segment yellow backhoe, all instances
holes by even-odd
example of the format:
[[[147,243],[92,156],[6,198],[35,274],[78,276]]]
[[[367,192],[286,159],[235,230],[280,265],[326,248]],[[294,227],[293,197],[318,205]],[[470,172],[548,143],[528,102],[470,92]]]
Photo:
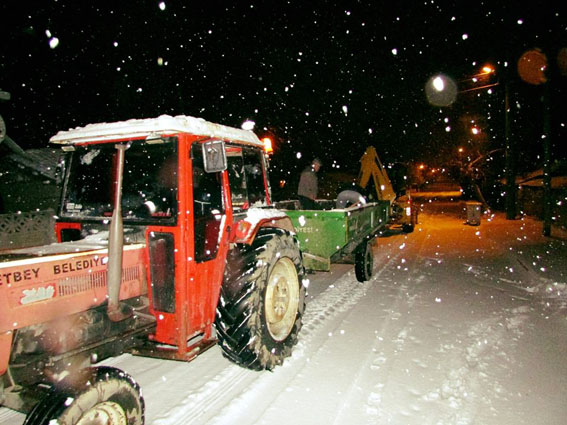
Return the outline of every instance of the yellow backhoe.
[[[412,232],[417,221],[417,211],[413,207],[411,198],[409,192],[398,194],[394,191],[392,184],[385,169],[382,164],[374,147],[371,146],[367,148],[360,161],[361,165],[357,183],[359,187],[365,190],[365,195],[371,200],[386,200],[390,202],[391,227],[400,227],[406,233]]]

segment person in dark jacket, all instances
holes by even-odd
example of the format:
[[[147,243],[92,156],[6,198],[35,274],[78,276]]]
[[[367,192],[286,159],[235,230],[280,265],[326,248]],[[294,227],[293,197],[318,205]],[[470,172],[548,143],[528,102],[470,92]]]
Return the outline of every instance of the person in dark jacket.
[[[316,158],[301,172],[298,188],[298,198],[302,209],[312,210],[315,209],[321,209],[320,205],[316,202],[318,191],[318,181],[317,174],[322,164],[318,158]]]

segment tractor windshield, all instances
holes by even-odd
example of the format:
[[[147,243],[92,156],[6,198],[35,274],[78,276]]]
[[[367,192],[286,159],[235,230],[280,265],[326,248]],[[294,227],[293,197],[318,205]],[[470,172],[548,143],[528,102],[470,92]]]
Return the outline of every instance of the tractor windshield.
[[[122,197],[122,211],[124,220],[134,222],[144,221],[173,222],[176,216],[177,202],[177,159],[175,138],[149,142],[133,141],[125,152]],[[64,189],[62,216],[66,218],[81,219],[109,219],[112,215],[116,176],[116,165],[118,151],[113,143],[76,147],[69,160],[67,180]]]

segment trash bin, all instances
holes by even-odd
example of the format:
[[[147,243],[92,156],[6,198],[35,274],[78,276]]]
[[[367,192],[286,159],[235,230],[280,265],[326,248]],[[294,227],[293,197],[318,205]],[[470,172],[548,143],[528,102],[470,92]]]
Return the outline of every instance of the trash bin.
[[[481,219],[482,207],[482,203],[475,201],[466,201],[467,220],[466,224],[476,226],[480,225]]]

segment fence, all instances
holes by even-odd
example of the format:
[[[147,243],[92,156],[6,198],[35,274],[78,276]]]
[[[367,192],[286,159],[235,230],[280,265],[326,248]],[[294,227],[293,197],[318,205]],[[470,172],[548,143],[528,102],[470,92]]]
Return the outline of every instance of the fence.
[[[522,187],[518,192],[518,208],[522,213],[542,219],[544,214],[544,193],[541,187],[522,186]],[[554,188],[552,191],[552,224],[567,229],[567,188],[563,187],[561,188]]]

